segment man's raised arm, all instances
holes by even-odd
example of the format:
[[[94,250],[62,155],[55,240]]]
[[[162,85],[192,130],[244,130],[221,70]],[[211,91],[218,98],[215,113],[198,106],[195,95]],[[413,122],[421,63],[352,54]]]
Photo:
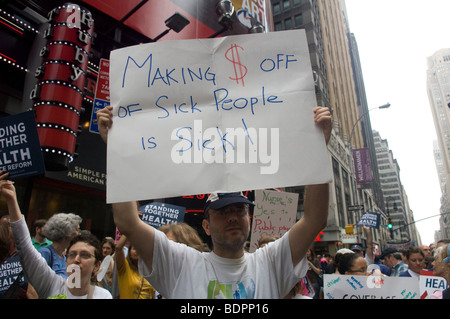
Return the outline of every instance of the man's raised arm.
[[[114,223],[122,234],[126,235],[133,244],[141,257],[150,269],[152,265],[154,242],[154,229],[139,219],[138,202],[123,202],[121,203],[113,203],[112,207],[114,219]],[[112,106],[108,106],[97,112],[97,118],[100,135],[105,143],[107,143],[109,130],[112,125],[113,110]]]
[[[329,197],[329,184],[321,184],[319,185],[311,185],[307,186],[305,192],[304,211],[304,215],[292,228],[289,233],[289,239],[291,250],[293,265],[297,265],[306,254],[307,251],[320,231],[326,227],[328,215]],[[331,134],[332,127],[331,120],[331,114],[328,108],[322,107],[318,107],[314,109],[314,117],[315,123],[321,127],[323,131],[326,143],[328,144]]]

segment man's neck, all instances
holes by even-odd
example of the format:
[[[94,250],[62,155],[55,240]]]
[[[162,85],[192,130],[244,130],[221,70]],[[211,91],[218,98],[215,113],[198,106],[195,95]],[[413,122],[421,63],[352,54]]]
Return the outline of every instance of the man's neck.
[[[42,244],[45,240],[47,238],[38,234],[36,234],[34,238],[34,239],[37,243]]]
[[[218,247],[214,247],[213,250],[214,253],[218,256],[223,258],[234,259],[238,259],[242,257],[244,255],[245,251],[243,248],[240,250],[236,250],[236,251],[228,249],[222,249]]]

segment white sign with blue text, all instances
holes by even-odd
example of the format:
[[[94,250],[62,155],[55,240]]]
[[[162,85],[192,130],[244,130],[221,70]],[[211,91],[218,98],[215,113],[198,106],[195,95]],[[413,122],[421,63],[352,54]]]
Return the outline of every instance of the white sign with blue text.
[[[332,274],[324,274],[324,299],[419,299],[419,278],[405,277],[389,277],[372,275],[366,276],[340,275]]]
[[[307,41],[304,29],[283,32],[232,36],[222,38],[168,41],[140,45],[112,51],[110,58],[110,90],[111,104],[114,108],[113,126],[109,133],[107,167],[108,180],[107,203],[187,195],[325,183],[331,181],[331,170],[323,134],[314,122],[313,110],[317,105]]]

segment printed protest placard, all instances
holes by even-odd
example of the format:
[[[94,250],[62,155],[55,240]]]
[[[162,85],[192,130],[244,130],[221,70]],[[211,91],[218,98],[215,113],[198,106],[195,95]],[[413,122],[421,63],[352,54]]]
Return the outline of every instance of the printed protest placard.
[[[21,178],[44,174],[45,168],[38,135],[37,130],[34,111],[28,111],[16,115],[0,118],[0,170],[9,172],[9,179]]]
[[[314,122],[313,110],[317,105],[305,30],[292,30],[283,32],[233,36],[220,38],[171,41],[145,44],[112,51],[110,58],[110,95],[114,116],[108,139],[107,172],[107,203],[210,193],[324,183],[331,182],[331,169],[322,131]]]
[[[440,299],[435,295],[441,295],[442,291],[448,288],[449,286],[445,278],[433,275],[433,271],[422,270],[420,274],[420,279],[419,283],[420,287],[420,299],[433,299],[435,298]]]
[[[358,223],[357,226],[361,227],[364,226],[376,229],[379,229],[380,223],[380,214],[375,212],[365,212]]]
[[[0,296],[3,295],[14,282],[22,270],[22,267],[18,256],[14,256],[7,259],[4,263],[0,264]],[[26,278],[22,277],[21,282],[23,282]]]
[[[163,203],[157,202],[153,202],[142,206],[139,209],[142,215],[141,219],[146,223],[156,228],[166,224],[173,223],[182,222],[184,219],[185,211],[184,207]]]
[[[324,276],[324,298],[327,299],[419,299],[419,278],[403,277],[368,276],[361,276],[326,274]]]
[[[255,193],[255,205],[254,209],[251,233],[250,252],[255,251],[258,247],[258,240],[266,236],[275,236],[280,237],[283,235],[295,224],[296,220],[298,201],[299,195],[295,193],[280,192],[268,190],[257,190]]]

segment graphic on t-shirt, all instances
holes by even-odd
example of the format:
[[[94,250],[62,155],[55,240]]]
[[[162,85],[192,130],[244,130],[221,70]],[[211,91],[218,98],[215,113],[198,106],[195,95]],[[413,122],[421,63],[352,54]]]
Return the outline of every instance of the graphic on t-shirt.
[[[255,281],[251,278],[244,278],[243,282],[235,283],[231,283],[223,284],[216,280],[211,280],[208,285],[208,299],[254,299],[255,291]]]

